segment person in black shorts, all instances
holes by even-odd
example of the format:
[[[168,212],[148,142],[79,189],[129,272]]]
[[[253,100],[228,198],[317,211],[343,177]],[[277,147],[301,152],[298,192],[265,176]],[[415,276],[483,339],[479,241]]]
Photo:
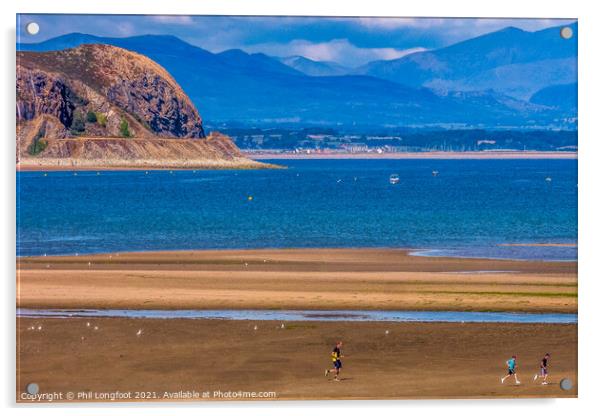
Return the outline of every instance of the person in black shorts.
[[[501,378],[501,382],[503,385],[505,381],[509,376],[514,376],[515,382],[517,385],[521,384],[518,378],[516,371],[517,363],[517,359],[516,355],[513,355],[510,359],[506,361],[507,368],[508,374]]]
[[[538,377],[543,377],[543,380],[542,385],[547,385],[548,369],[548,362],[550,357],[550,353],[546,353],[540,362],[540,366],[539,373],[534,375],[534,379],[532,380],[537,381]]]
[[[335,376],[334,381],[340,381],[339,376],[342,365],[341,359],[343,356],[340,348],[344,345],[342,341],[338,341],[335,346],[331,354],[331,358],[333,363],[333,368],[324,370],[326,378],[331,372],[335,372]]]

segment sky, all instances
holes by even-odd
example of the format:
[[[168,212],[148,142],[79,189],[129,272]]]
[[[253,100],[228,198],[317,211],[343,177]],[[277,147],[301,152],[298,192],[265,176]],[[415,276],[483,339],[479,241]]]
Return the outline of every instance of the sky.
[[[230,49],[241,49],[250,53],[261,52],[269,55],[282,57],[300,55],[315,60],[336,62],[347,67],[357,67],[370,61],[384,59],[395,59],[413,52],[438,48],[510,26],[532,31],[572,23],[572,20],[545,19],[455,19],[433,18],[386,18],[364,17],[354,18],[310,17],[266,17],[146,15],[38,15],[26,14],[17,16],[17,39],[21,42],[38,42],[64,34],[77,32],[100,36],[125,37],[146,34],[167,34],[176,36],[192,44],[213,52],[219,52]],[[25,27],[29,22],[37,22],[41,28],[37,35],[26,34]]]

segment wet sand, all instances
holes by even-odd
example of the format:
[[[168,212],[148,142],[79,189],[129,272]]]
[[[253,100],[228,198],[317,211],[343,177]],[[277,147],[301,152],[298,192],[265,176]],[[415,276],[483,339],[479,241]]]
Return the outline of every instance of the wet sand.
[[[122,392],[147,392],[150,399],[178,400],[173,396],[164,396],[165,392],[176,394],[181,391],[209,392],[209,400],[216,400],[213,392],[275,392],[275,399],[353,399],[549,397],[577,397],[577,325],[545,324],[370,323],[366,322],[286,322],[284,330],[279,322],[201,320],[97,319],[38,319],[18,318],[17,323],[17,400],[26,402],[21,395],[28,383],[37,382],[41,393],[62,392],[65,401],[67,392],[87,392],[91,397],[79,397],[84,401],[105,401],[94,397],[99,393]],[[344,340],[342,381],[337,383],[324,376],[324,370],[331,365],[330,352],[338,339]],[[545,352],[551,352],[549,386],[532,382],[540,359]],[[518,356],[518,374],[522,384],[518,386],[510,379],[502,386],[499,378],[505,374],[505,362],[513,353]],[[574,389],[562,391],[557,383],[566,376],[574,382]]]
[[[93,255],[19,258],[17,266],[18,286],[17,306],[27,308],[212,309],[329,309],[506,311],[575,313],[577,309],[577,262],[539,262],[446,258],[411,256],[405,250],[371,249],[286,249],[281,250],[178,251],[174,252],[120,253]]]
[[[75,400],[107,401],[103,394],[123,392],[116,400],[240,400],[230,392],[275,392],[271,399],[372,399],[472,397],[576,397],[576,389],[564,392],[557,383],[566,376],[576,382],[577,360],[577,325],[348,322],[286,322],[266,321],[94,318],[17,318],[17,400],[28,401],[21,394],[31,381],[40,385],[40,393],[62,393],[65,401],[67,392],[76,392]],[[419,257],[402,250],[358,249],[294,249],[284,250],[191,251],[18,258],[18,307],[36,308],[215,309],[269,309],[492,310],[538,312],[577,312],[577,271],[575,262],[535,262]],[[328,355],[337,339],[345,340],[342,382],[329,381],[322,373],[331,363]],[[505,372],[504,361],[516,353],[523,385],[501,384],[499,379]],[[532,382],[541,354],[552,353],[550,386],[543,386]],[[197,392],[200,397],[189,397],[180,392]]]

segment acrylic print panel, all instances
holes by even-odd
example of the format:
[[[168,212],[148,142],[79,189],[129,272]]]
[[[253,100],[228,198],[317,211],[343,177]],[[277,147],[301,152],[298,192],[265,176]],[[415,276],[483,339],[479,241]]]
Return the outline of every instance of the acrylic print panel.
[[[29,15],[17,15],[16,123],[17,127],[17,402],[28,403],[143,401],[565,397],[577,397],[577,24],[575,20],[83,15]]]

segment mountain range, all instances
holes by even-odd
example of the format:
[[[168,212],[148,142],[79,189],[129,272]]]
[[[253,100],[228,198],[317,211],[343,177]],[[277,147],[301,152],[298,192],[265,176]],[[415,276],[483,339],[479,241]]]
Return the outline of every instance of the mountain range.
[[[576,36],[569,40],[560,37],[558,27],[530,33],[514,28],[508,28],[439,49],[414,53],[395,60],[372,62],[359,68],[346,68],[332,62],[321,62],[302,57],[275,58],[261,53],[248,54],[240,49],[214,53],[187,43],[173,36],[149,35],[121,38],[108,38],[76,33],[65,35],[35,44],[18,44],[17,49],[23,51],[52,51],[75,47],[84,44],[107,44],[117,46],[145,55],[160,64],[174,77],[210,124],[237,123],[241,125],[282,126],[306,125],[348,127],[443,127],[518,128],[575,127],[569,120],[575,120],[576,98],[541,99],[576,81]]]
[[[534,32],[530,32],[511,27],[471,39],[436,50],[415,53],[393,60],[372,62],[354,71],[357,73],[366,74],[413,86],[421,86],[436,89],[461,91],[492,90],[521,99],[527,100],[540,89],[554,85],[574,82],[577,78],[577,23],[569,25],[575,35],[569,39],[565,39],[560,36],[561,27],[554,27]]]

